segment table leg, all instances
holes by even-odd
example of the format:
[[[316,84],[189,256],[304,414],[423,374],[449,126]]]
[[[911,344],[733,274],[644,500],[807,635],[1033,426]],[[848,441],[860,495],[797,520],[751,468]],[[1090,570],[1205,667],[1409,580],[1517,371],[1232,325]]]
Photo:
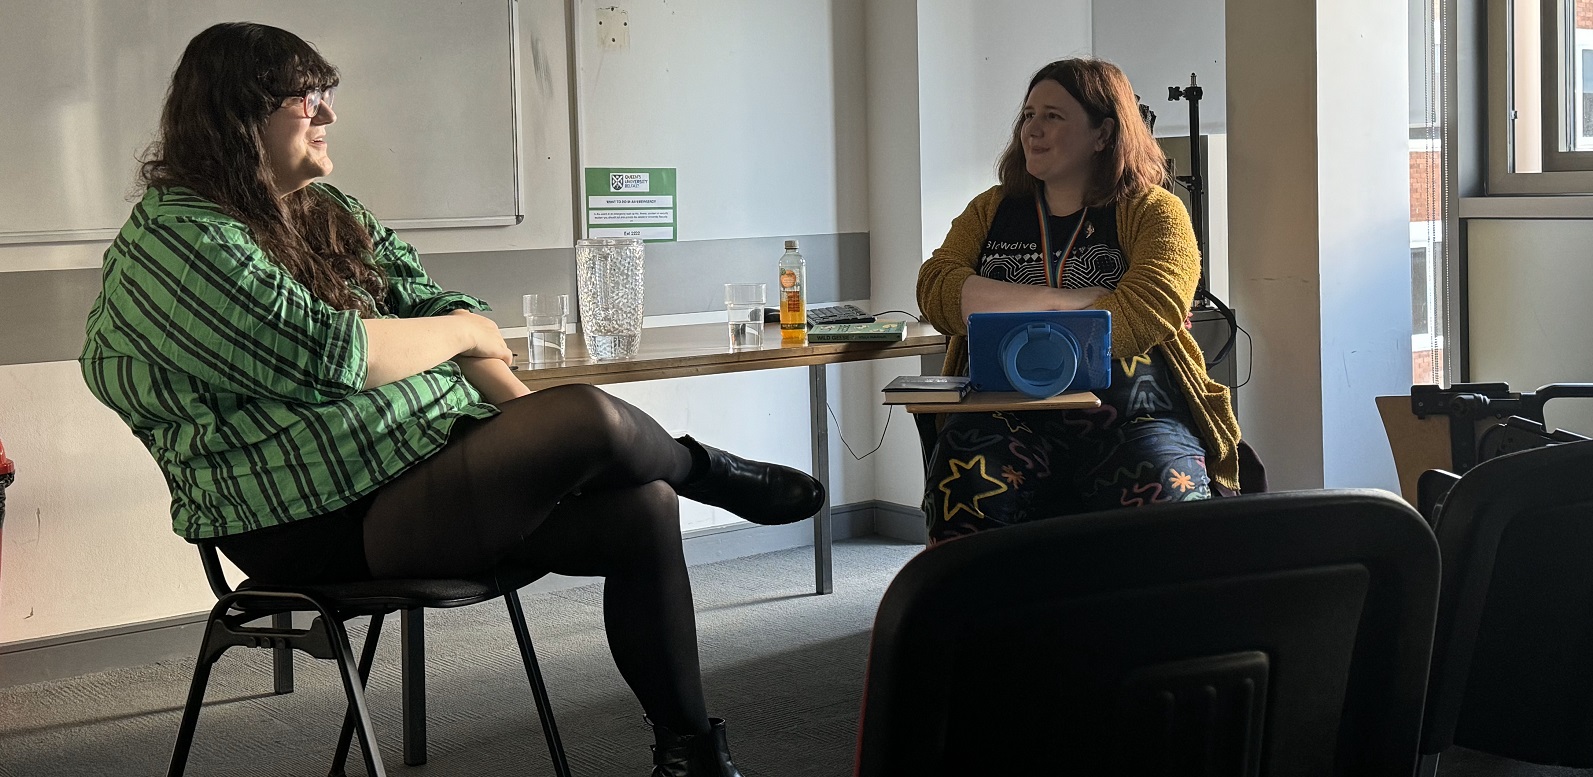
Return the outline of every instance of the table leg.
[[[818,514],[813,517],[816,595],[833,593],[831,501],[828,454],[827,395],[826,364],[809,366],[810,422],[812,442],[812,474],[825,487],[826,497]]]

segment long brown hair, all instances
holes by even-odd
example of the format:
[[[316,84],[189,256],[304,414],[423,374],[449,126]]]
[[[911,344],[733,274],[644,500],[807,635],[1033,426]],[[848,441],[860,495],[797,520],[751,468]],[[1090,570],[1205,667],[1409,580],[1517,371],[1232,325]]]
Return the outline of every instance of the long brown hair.
[[[384,299],[386,275],[366,259],[372,248],[371,235],[352,213],[311,186],[277,197],[262,140],[268,118],[287,98],[338,84],[339,72],[308,43],[283,29],[253,23],[235,22],[214,25],[191,39],[177,66],[162,110],[158,137],[141,158],[140,183],[149,188],[186,187],[244,223],[265,253],[320,299],[340,310],[355,310],[368,317],[378,314],[371,301]]]
[[[1075,58],[1056,61],[1042,67],[1030,80],[1025,97],[1044,79],[1054,80],[1082,105],[1093,127],[1100,127],[1107,118],[1113,119],[1112,128],[1105,140],[1105,148],[1092,157],[1092,168],[1084,191],[1084,205],[1101,206],[1120,201],[1127,195],[1166,183],[1167,175],[1163,153],[1139,114],[1138,101],[1127,78],[1118,67],[1107,61],[1093,58]],[[1028,196],[1037,188],[1037,179],[1027,171],[1022,142],[1023,112],[1021,106],[1008,145],[997,163],[997,175],[1007,195]]]

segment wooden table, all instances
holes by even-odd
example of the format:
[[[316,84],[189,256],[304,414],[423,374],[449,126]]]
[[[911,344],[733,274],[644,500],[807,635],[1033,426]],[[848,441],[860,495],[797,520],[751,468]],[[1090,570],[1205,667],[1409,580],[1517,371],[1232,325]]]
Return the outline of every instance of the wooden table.
[[[908,322],[905,340],[898,342],[819,343],[785,347],[781,344],[778,324],[764,326],[764,345],[760,350],[732,351],[726,323],[714,323],[644,329],[638,353],[631,358],[601,361],[590,358],[580,332],[567,336],[565,360],[551,364],[517,368],[516,375],[532,390],[570,383],[605,384],[807,366],[809,370],[810,424],[812,439],[812,473],[826,488],[826,501],[814,520],[815,584],[817,594],[833,592],[831,507],[830,503],[825,365],[875,359],[944,353],[948,338],[927,324]]]

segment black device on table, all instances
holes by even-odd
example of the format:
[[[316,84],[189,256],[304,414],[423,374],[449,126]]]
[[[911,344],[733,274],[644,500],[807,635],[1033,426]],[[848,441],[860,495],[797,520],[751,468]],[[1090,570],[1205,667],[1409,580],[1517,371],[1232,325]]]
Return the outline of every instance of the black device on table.
[[[877,319],[857,306],[847,304],[807,309],[807,323],[809,327],[822,324],[871,323]],[[778,323],[780,319],[778,307],[765,308],[765,323]]]

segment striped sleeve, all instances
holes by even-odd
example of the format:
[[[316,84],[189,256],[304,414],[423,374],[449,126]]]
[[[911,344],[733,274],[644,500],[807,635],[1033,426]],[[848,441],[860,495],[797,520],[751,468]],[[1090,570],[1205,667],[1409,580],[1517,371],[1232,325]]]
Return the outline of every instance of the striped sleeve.
[[[322,403],[346,397],[362,389],[367,370],[367,335],[356,311],[337,311],[317,298],[262,253],[240,225],[192,218],[160,216],[150,218],[129,238],[124,235],[114,281],[116,294],[105,294],[103,315],[108,319],[100,334],[110,348],[240,395],[299,403]]]

